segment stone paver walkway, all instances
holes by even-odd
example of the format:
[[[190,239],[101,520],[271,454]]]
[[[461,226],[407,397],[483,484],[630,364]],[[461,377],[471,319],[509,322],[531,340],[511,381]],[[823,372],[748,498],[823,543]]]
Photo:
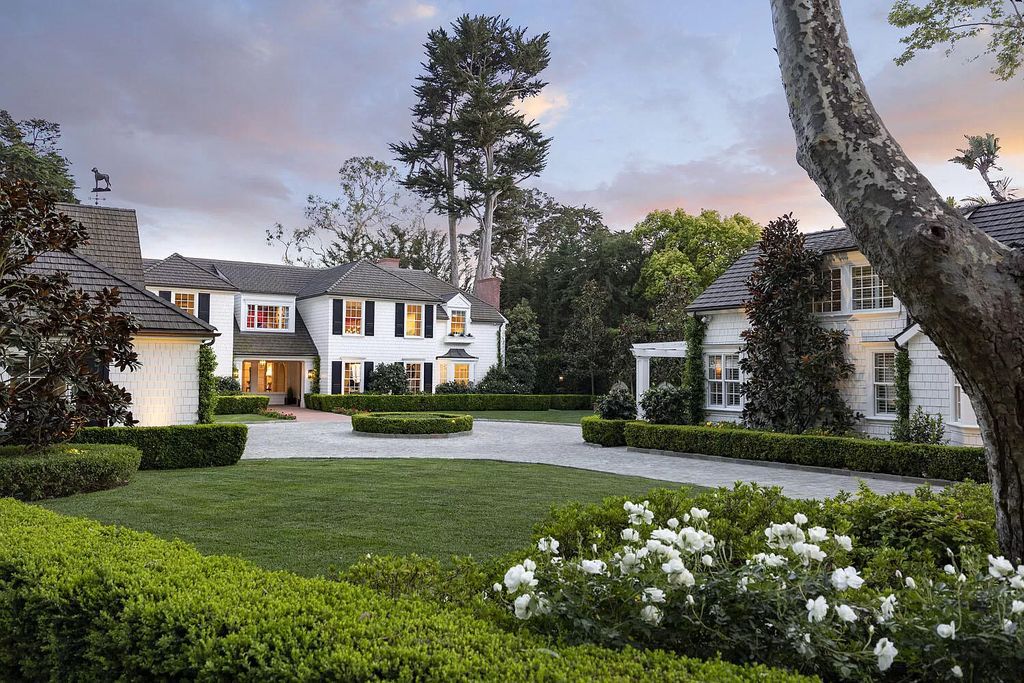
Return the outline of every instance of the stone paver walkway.
[[[831,497],[841,490],[856,491],[859,479],[855,476],[753,465],[739,461],[711,460],[693,457],[631,452],[623,448],[602,448],[591,446],[582,441],[580,428],[576,426],[517,423],[477,420],[471,437],[445,439],[383,439],[353,435],[348,421],[292,423],[279,422],[251,424],[244,459],[284,458],[435,458],[490,459],[503,461],[548,464],[708,486],[729,486],[738,481],[751,481],[766,485],[781,485],[788,496],[806,498]],[[877,478],[863,478],[877,492],[912,491],[918,484]]]
[[[296,418],[295,422],[334,423],[343,423],[347,424],[351,422],[351,418],[347,416],[325,411],[313,410],[305,408],[293,406],[271,406],[271,409],[281,412],[293,414]]]

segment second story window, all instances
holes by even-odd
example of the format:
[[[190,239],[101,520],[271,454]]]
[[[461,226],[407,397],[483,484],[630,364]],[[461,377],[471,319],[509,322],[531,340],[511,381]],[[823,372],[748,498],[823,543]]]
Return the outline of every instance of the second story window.
[[[289,326],[289,306],[251,304],[247,305],[246,325],[247,329],[269,329],[286,330]]]
[[[840,312],[842,309],[842,272],[840,268],[832,268],[825,271],[822,275],[824,281],[823,288],[823,298],[814,300],[812,310],[817,313],[823,313]]]
[[[363,333],[363,301],[358,301],[346,300],[344,312],[344,333],[350,335],[359,335]]]
[[[467,331],[467,312],[464,310],[453,310],[450,314],[450,334],[455,335],[464,335]]]
[[[872,266],[856,266],[851,269],[852,281],[852,310],[871,310],[892,308],[894,304],[893,292],[873,270]]]
[[[190,314],[195,314],[195,295],[191,293],[184,293],[176,292],[174,295],[174,304]]]
[[[421,304],[407,304],[405,307],[405,337],[423,337],[424,306]]]

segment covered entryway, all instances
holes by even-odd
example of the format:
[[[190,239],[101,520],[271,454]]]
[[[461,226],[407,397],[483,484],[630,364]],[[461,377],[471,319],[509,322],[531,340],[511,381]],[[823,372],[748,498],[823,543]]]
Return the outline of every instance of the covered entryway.
[[[236,365],[240,365],[239,380],[243,394],[254,394],[265,395],[270,398],[270,405],[300,405],[304,394],[307,371],[305,361],[297,360],[262,359],[251,358],[236,360]]]
[[[650,387],[650,363],[652,358],[684,358],[686,354],[686,341],[672,341],[670,342],[658,342],[634,344],[632,350],[636,364],[636,389],[635,396],[638,402],[637,409],[639,418],[643,418],[643,412],[639,405],[639,399]]]

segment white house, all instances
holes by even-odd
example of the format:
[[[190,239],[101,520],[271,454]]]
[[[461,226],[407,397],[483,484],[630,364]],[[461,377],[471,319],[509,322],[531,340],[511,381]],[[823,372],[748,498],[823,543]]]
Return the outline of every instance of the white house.
[[[942,415],[950,444],[981,445],[977,422],[970,401],[934,345],[885,282],[872,269],[847,228],[806,234],[806,246],[824,253],[831,294],[812,305],[824,324],[848,332],[848,357],[856,367],[853,377],[841,388],[850,407],[864,415],[856,429],[875,437],[888,438],[895,416],[894,358],[897,348],[907,348],[912,362],[910,374],[911,411],[920,405],[926,413]],[[738,364],[743,344],[739,333],[748,326],[744,308],[748,295],[746,285],[760,250],[755,246],[742,256],[686,309],[705,318],[707,325],[704,349],[706,407],[709,421],[738,421],[743,409],[743,396],[740,389],[744,378]],[[1011,246],[1024,246],[1024,199],[979,207],[968,218],[988,235]],[[633,347],[637,363],[637,396],[649,387],[649,358],[685,355],[684,342],[655,344],[640,344]]]
[[[376,263],[363,260],[324,269],[210,259],[173,254],[162,260],[145,260],[145,285],[154,294],[209,323],[220,333],[213,345],[218,361],[218,374],[238,376],[243,392],[268,395],[272,404],[283,404],[290,398],[298,402],[310,391],[315,361],[320,361],[320,391],[324,393],[363,393],[376,364],[403,362],[410,391],[432,393],[438,384],[450,381],[476,382],[497,362],[503,350],[505,318],[499,313],[496,288],[488,289],[491,303],[470,295],[422,270],[398,268],[398,259],[384,259]]]

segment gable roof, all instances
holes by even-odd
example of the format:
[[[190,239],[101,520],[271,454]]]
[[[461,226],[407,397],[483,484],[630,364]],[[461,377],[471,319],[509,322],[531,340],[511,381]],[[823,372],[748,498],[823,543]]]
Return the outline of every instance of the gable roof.
[[[345,295],[432,302],[437,301],[437,297],[403,278],[397,276],[398,269],[386,269],[376,264],[361,260],[320,271],[299,294],[299,298],[308,298],[323,295]]]
[[[233,352],[235,356],[251,356],[257,358],[301,357],[318,356],[318,351],[300,315],[295,317],[295,331],[291,333],[285,332],[252,332],[240,330],[236,319],[234,325]]]
[[[104,207],[58,202],[55,208],[83,225],[89,234],[88,243],[74,251],[79,254],[133,284],[139,286],[144,285],[144,278],[136,212],[132,209]]]
[[[189,261],[215,275],[226,280],[234,286],[236,291],[269,294],[297,295],[319,270],[299,266],[232,261],[194,257],[188,257]],[[167,283],[188,286],[189,282],[185,280],[178,283]]]
[[[440,300],[446,303],[459,294],[463,295],[471,304],[470,316],[474,321],[498,323],[505,322],[505,318],[496,308],[476,297],[440,279],[428,272],[422,270],[402,269],[388,269],[388,271],[431,293]]]
[[[753,270],[760,251],[759,244],[749,249],[691,303],[686,310],[692,312],[720,310],[740,308],[746,303],[748,292],[746,284]],[[980,206],[966,216],[974,225],[990,236],[1010,246],[1024,245],[1024,199]],[[818,250],[824,254],[857,251],[859,247],[851,232],[845,228],[803,234],[807,248]]]
[[[157,261],[153,260],[144,260],[145,276],[146,284],[153,286],[179,286],[183,282],[189,282],[194,288],[229,291],[236,291],[236,287],[225,279],[201,267],[176,252],[165,259]]]

